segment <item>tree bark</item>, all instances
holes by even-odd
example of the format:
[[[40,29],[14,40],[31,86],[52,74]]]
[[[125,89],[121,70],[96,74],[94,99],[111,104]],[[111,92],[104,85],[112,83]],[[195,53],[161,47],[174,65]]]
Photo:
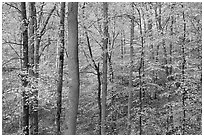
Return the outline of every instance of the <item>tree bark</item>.
[[[76,2],[72,2],[68,3],[68,55],[69,73],[69,77],[70,81],[69,84],[69,88],[66,111],[66,118],[65,116],[66,121],[66,125],[65,134],[69,135],[73,135],[76,134],[76,128],[77,114],[79,98],[79,74],[79,69],[78,50],[78,18],[77,20],[78,12],[78,3]]]
[[[22,24],[22,29],[23,45],[23,64],[22,69],[26,74],[28,71],[28,27],[26,11],[26,4],[25,2],[21,2],[21,8]],[[29,135],[29,92],[24,89],[22,93],[23,101],[23,113],[22,124],[23,132],[25,135]],[[23,75],[21,75],[22,81],[22,85],[25,89],[27,87],[28,83],[27,78],[27,74]]]
[[[64,57],[64,43],[65,45],[64,38],[64,33],[65,29],[64,27],[65,11],[65,2],[61,2],[60,20],[60,32],[59,36],[60,42],[59,57],[58,59],[59,63],[58,76],[57,93],[57,114],[56,118],[57,130],[57,134],[59,135],[61,134],[60,125],[61,121],[60,120],[61,114],[62,98],[62,94],[63,78],[63,73]]]
[[[131,114],[132,100],[133,80],[132,82],[133,76],[133,52],[134,48],[133,48],[134,32],[134,15],[131,19],[130,30],[131,28],[130,33],[130,62],[129,77],[129,89],[128,104],[128,133],[130,136],[131,132]],[[132,12],[133,14],[133,3],[131,3]]]
[[[104,33],[103,36],[103,71],[102,88],[102,114],[101,127],[102,125],[101,130],[101,134],[104,135],[106,134],[106,105],[107,89],[107,56],[108,52],[107,54],[108,37],[109,36],[108,33],[108,4],[107,2],[103,2],[103,19],[104,17],[103,27],[104,31],[102,32]]]
[[[30,44],[29,42],[30,47],[29,50],[29,67],[30,67],[29,71],[29,75],[35,79],[32,83],[31,91],[31,95],[30,95],[33,99],[30,104],[30,126],[31,124],[30,130],[30,134],[38,134],[38,113],[37,109],[38,105],[38,99],[36,93],[37,89],[37,85],[34,81],[36,80],[36,77],[34,69],[35,59],[35,42],[36,24],[37,20],[36,19],[36,11],[35,2],[29,2],[29,11],[30,17],[29,32]]]

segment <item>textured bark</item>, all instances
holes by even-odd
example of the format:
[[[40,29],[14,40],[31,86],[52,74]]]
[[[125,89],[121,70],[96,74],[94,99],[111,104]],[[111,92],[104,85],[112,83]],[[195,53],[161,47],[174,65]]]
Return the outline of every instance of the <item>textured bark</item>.
[[[132,100],[133,80],[132,82],[133,78],[133,51],[134,53],[133,49],[134,50],[133,46],[134,34],[134,15],[131,19],[130,30],[131,28],[130,33],[131,31],[130,36],[130,62],[129,77],[129,89],[128,104],[128,134],[131,134],[131,114]],[[133,13],[133,3],[131,3],[132,11]]]
[[[78,12],[78,3],[76,2],[71,2],[69,3],[68,4],[68,55],[69,77],[70,81],[69,82],[69,89],[67,102],[65,122],[66,122],[65,133],[65,134],[69,135],[73,135],[76,134],[76,126],[77,116],[79,97],[79,69],[78,50],[78,18],[77,20]]]
[[[64,43],[65,45],[64,38],[64,26],[65,10],[65,2],[61,2],[60,20],[60,32],[59,37],[60,41],[59,54],[58,63],[59,61],[58,77],[57,92],[57,114],[56,118],[57,130],[57,134],[59,135],[61,134],[60,125],[61,122],[60,121],[61,114],[62,98],[62,94],[63,78],[63,72],[64,56]]]
[[[29,5],[29,16],[30,20],[29,25],[29,63],[31,66],[34,65],[34,37],[35,37],[34,35],[35,31],[34,33],[35,28],[34,30],[35,24],[36,15],[35,6],[35,2],[30,2],[28,3]]]
[[[103,25],[103,71],[102,88],[102,112],[101,129],[101,134],[104,135],[106,134],[106,130],[105,132],[106,126],[106,105],[107,89],[107,56],[108,52],[107,54],[108,37],[109,36],[108,33],[108,4],[109,3],[105,2],[103,4],[103,16],[104,20]]]
[[[36,13],[35,2],[29,2],[29,15],[30,19],[29,28],[29,67],[30,67],[29,71],[29,75],[34,78],[35,76],[34,69],[34,65],[35,59],[34,55],[35,49],[34,51],[35,43],[35,39],[36,17]],[[36,104],[35,104],[37,99],[35,95],[36,91],[36,86],[33,81],[32,84],[32,88],[31,95],[30,95],[33,99],[30,104],[30,134],[38,134],[38,114],[36,112]],[[32,97],[33,95],[34,97],[34,98]]]
[[[22,28],[23,45],[23,64],[22,69],[24,72],[28,72],[28,26],[26,14],[26,4],[25,2],[21,2],[21,9],[22,23],[23,21]],[[22,104],[23,102],[23,113],[22,124],[23,132],[25,135],[29,135],[29,103],[28,98],[29,100],[29,95],[28,90],[27,92],[24,88],[22,95],[23,99]],[[27,77],[28,76],[24,75],[20,77],[22,77],[22,85],[25,89],[26,88],[28,84]]]

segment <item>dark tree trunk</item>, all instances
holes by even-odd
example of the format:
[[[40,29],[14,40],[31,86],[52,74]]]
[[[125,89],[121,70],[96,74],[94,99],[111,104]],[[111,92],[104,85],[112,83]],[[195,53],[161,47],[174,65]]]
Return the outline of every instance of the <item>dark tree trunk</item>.
[[[61,2],[60,20],[60,32],[59,37],[60,41],[59,54],[59,63],[58,76],[57,93],[57,114],[56,118],[57,130],[57,134],[59,135],[61,134],[60,125],[61,122],[60,121],[61,114],[62,98],[62,94],[63,78],[63,71],[64,55],[64,28],[65,30],[64,26],[65,12],[65,2]]]
[[[101,127],[102,125],[101,130],[101,134],[104,135],[106,134],[106,130],[105,132],[106,126],[106,105],[107,89],[107,56],[108,52],[107,54],[108,37],[109,36],[108,33],[108,4],[109,3],[105,2],[103,4],[103,19],[104,17],[103,27],[104,31],[102,32],[104,33],[103,36],[104,36],[103,41],[103,73],[102,90],[102,116]]]
[[[23,45],[23,64],[22,69],[26,74],[28,71],[28,24],[26,12],[26,4],[25,2],[21,2],[21,9],[22,23],[23,21],[22,28]],[[22,124],[23,132],[25,135],[29,135],[29,93],[24,89],[22,94],[23,98],[23,113]],[[25,89],[27,87],[28,83],[27,78],[27,74],[23,75],[21,75],[22,81],[22,85]]]
[[[183,92],[182,97],[183,113],[182,129],[182,134],[185,135],[186,129],[186,107],[185,109],[186,105],[185,102],[186,98],[186,94],[185,83],[185,66],[186,62],[185,55],[185,49],[186,33],[186,23],[185,14],[183,10],[183,16],[182,14],[183,18],[183,23],[184,21],[183,26],[183,34],[182,49],[182,60],[183,58],[182,67],[182,82],[183,88],[182,86]],[[183,4],[182,7],[183,8],[184,8]]]
[[[65,116],[66,121],[65,134],[68,135],[72,135],[76,134],[76,127],[77,115],[79,99],[79,85],[80,87],[79,78],[79,69],[78,50],[78,18],[77,20],[78,14],[78,3],[76,2],[72,2],[68,3],[68,53],[69,57],[68,55],[69,76],[71,80],[69,82],[69,89],[66,110],[66,118]]]
[[[33,78],[35,77],[34,68],[34,63],[35,59],[34,54],[35,48],[34,50],[35,44],[35,35],[36,15],[35,2],[29,2],[29,12],[30,16],[29,31],[29,69],[29,75],[33,77]],[[38,118],[37,119],[35,118],[39,116],[36,116],[36,109],[36,99],[38,98],[35,98],[36,86],[34,82],[32,82],[31,93],[30,97],[34,99],[32,100],[31,99],[30,108],[30,134],[38,134]],[[33,97],[34,95],[34,98]]]
[[[100,76],[101,78],[100,69],[99,62],[98,65],[96,69],[97,73],[98,85],[98,98],[97,96],[99,111],[99,123],[98,121],[99,127],[99,135],[101,135],[101,116],[102,112],[101,105],[101,81]]]

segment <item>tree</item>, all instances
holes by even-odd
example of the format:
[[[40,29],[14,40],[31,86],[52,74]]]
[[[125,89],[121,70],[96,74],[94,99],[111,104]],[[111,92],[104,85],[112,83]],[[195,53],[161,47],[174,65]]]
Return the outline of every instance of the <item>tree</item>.
[[[30,134],[38,134],[38,109],[37,111],[38,103],[38,98],[36,94],[36,87],[37,85],[35,83],[36,79],[35,78],[34,66],[35,58],[34,54],[35,52],[35,39],[36,21],[36,13],[35,2],[29,2],[29,15],[30,19],[29,28],[29,74],[32,78],[31,85],[31,89],[30,87],[31,92],[29,93],[31,93],[30,97],[33,99],[31,99],[30,108]]]
[[[128,103],[128,134],[131,134],[131,114],[132,100],[132,96],[133,80],[133,54],[134,50],[133,46],[134,34],[134,17],[135,16],[133,15],[130,22],[130,62],[129,77],[129,88]],[[131,3],[132,13],[134,14],[133,5],[133,3]]]
[[[24,89],[22,93],[23,99],[23,116],[22,123],[23,133],[26,135],[30,134],[29,133],[29,93],[25,88],[27,87],[28,83],[27,78],[28,66],[28,24],[26,12],[26,4],[25,2],[21,2],[21,8],[22,24],[22,29],[23,45],[23,64],[22,68],[24,73],[22,75],[21,73],[22,85],[24,88]]]
[[[186,21],[185,16],[185,12],[184,10],[182,14],[183,22],[183,31],[182,44],[182,48],[181,46],[182,50],[182,86],[183,84],[182,89],[183,89],[182,94],[182,100],[183,114],[182,129],[182,134],[185,135],[186,125],[186,105],[185,101],[186,101],[187,92],[185,86],[185,76],[186,62],[185,51],[186,35]],[[182,5],[182,8],[184,8],[184,5]]]
[[[79,69],[78,50],[78,18],[77,20],[78,12],[78,3],[76,2],[72,2],[68,3],[68,54],[69,74],[69,79],[70,79],[69,83],[69,87],[67,103],[66,110],[66,129],[65,134],[69,135],[73,135],[76,134],[76,124],[78,107],[79,99],[79,75]]]
[[[102,85],[102,118],[101,123],[102,121],[101,126],[101,134],[104,135],[106,134],[105,130],[106,126],[106,105],[107,89],[107,52],[108,38],[109,34],[108,36],[108,4],[109,3],[105,2],[103,4],[103,16],[104,20],[103,25],[103,72],[102,76],[103,74]]]
[[[59,135],[61,134],[60,125],[61,121],[60,123],[61,114],[62,98],[62,94],[63,78],[63,74],[64,58],[64,43],[65,45],[64,38],[64,33],[65,29],[64,25],[65,11],[65,2],[61,2],[60,20],[60,32],[59,37],[60,41],[59,54],[58,52],[59,56],[59,62],[58,77],[57,94],[57,114],[56,118],[57,128],[57,134]]]

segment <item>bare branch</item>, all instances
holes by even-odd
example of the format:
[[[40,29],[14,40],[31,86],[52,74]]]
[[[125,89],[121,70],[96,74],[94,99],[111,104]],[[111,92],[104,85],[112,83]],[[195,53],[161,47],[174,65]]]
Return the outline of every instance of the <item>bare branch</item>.
[[[46,19],[42,29],[40,32],[41,37],[45,32],[46,27],[52,14],[56,8],[56,3],[53,8],[50,12]]]
[[[9,3],[5,2],[5,4],[15,9],[20,13],[21,13],[21,10],[17,7]]]
[[[13,60],[19,59],[23,60],[23,58],[15,57],[13,58],[12,58],[2,64],[2,66],[3,66]]]

